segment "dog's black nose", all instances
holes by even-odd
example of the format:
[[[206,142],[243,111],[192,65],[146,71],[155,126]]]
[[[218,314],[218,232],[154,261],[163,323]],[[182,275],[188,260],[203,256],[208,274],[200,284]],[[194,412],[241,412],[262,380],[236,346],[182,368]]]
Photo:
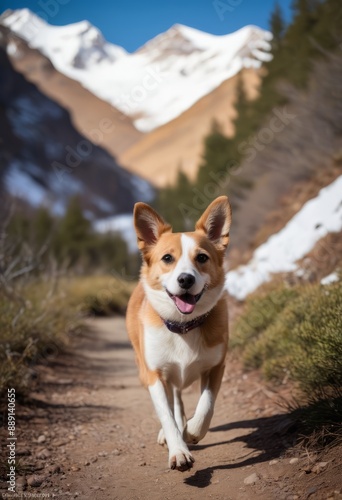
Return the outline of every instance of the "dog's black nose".
[[[178,277],[177,279],[180,286],[182,288],[187,290],[190,289],[195,282],[195,278],[193,275],[185,273],[181,273]]]

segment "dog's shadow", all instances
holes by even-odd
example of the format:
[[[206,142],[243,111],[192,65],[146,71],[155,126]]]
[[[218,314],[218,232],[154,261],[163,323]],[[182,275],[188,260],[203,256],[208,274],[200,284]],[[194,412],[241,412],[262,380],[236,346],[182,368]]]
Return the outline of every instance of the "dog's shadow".
[[[235,438],[228,440],[200,445],[191,446],[190,449],[197,450],[202,450],[217,446],[228,445],[235,442],[244,442],[246,446],[250,451],[239,461],[231,460],[231,463],[215,465],[204,469],[198,470],[192,475],[183,480],[185,484],[199,488],[204,488],[210,485],[214,471],[219,470],[230,470],[271,460],[279,457],[284,451],[295,443],[296,433],[296,422],[294,418],[291,418],[291,414],[280,414],[273,416],[240,421],[226,424],[210,429],[210,432],[227,432],[234,429],[254,429],[248,434],[244,434]],[[256,457],[254,453],[260,451]]]

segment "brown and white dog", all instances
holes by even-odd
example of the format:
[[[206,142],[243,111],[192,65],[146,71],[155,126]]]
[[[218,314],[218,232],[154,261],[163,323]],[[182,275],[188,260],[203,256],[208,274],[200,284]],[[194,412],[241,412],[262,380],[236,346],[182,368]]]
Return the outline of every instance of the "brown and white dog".
[[[134,348],[142,384],[148,388],[157,414],[162,426],[158,436],[158,444],[167,444],[169,451],[169,468],[185,471],[192,467],[194,460],[186,443],[197,443],[206,435],[213,413],[215,400],[221,384],[228,341],[228,318],[224,288],[224,253],[228,244],[231,219],[231,211],[227,196],[221,196],[210,204],[198,221],[194,232],[173,233],[171,228],[148,204],[136,203],[134,210],[134,222],[138,240],[138,245],[143,257],[141,279],[129,302],[127,313],[127,327],[129,336]],[[199,378],[201,379],[201,395],[193,417],[186,421],[180,392]]]

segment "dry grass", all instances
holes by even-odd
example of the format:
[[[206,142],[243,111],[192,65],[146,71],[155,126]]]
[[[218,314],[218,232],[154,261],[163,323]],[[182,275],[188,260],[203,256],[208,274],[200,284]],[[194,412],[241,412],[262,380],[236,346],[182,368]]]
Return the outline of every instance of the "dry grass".
[[[9,387],[15,387],[18,395],[25,395],[34,383],[34,365],[47,362],[66,346],[82,326],[82,318],[88,315],[107,315],[124,312],[134,283],[128,283],[115,277],[103,276],[65,278],[61,279],[52,286],[49,280],[41,278],[23,284],[16,283],[15,290],[10,298],[4,290],[0,291],[0,329],[1,333],[0,348],[0,395]]]

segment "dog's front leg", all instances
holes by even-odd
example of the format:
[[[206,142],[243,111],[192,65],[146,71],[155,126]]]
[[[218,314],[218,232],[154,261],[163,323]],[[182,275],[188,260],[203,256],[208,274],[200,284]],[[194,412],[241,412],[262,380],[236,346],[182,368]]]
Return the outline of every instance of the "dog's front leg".
[[[161,423],[169,450],[169,465],[171,469],[176,469],[182,471],[188,470],[192,467],[194,460],[178,428],[171,408],[167,396],[164,385],[159,378],[154,384],[148,387],[155,409]]]
[[[218,365],[201,376],[201,396],[198,402],[194,415],[187,423],[185,434],[186,443],[196,444],[206,435],[213,415],[215,402],[221,383],[225,366],[224,363]]]

